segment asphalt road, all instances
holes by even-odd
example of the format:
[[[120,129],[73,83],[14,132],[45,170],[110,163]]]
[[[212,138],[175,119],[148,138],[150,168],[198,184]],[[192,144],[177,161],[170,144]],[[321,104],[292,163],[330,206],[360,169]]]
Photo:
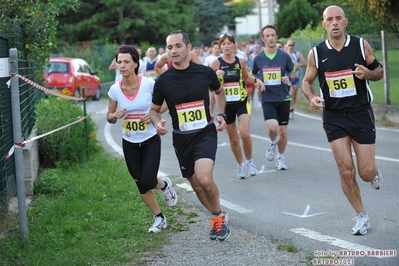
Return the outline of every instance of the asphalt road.
[[[399,130],[392,128],[377,128],[376,162],[383,175],[383,186],[378,192],[358,177],[358,181],[364,206],[369,215],[372,227],[365,236],[355,236],[351,234],[355,213],[341,190],[337,168],[323,130],[320,114],[308,114],[297,112],[294,120],[290,121],[288,128],[289,141],[285,154],[288,171],[276,171],[275,161],[269,162],[264,155],[269,143],[261,109],[254,107],[251,122],[251,129],[253,144],[253,159],[259,171],[257,176],[242,180],[236,178],[236,163],[228,143],[228,137],[226,132],[219,133],[219,145],[214,172],[214,178],[219,188],[222,207],[229,213],[229,220],[231,225],[244,228],[252,233],[291,243],[307,253],[315,253],[317,257],[329,254],[352,259],[356,265],[399,265],[399,192]],[[108,124],[105,119],[108,101],[103,99],[97,102],[88,102],[87,110],[98,126],[98,138],[111,154],[122,156],[120,126]],[[204,209],[190,189],[188,182],[182,178],[172,145],[172,131],[162,137],[162,154],[160,171],[172,177],[174,183],[178,183],[181,193],[200,209]],[[164,113],[169,129],[171,125],[169,115]],[[375,251],[384,252],[382,257],[375,257]]]

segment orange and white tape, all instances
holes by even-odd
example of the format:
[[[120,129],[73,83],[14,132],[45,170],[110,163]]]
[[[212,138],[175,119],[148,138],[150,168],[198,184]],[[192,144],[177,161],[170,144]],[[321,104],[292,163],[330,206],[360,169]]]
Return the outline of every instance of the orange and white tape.
[[[61,130],[66,128],[83,121],[83,120],[87,118],[84,116],[80,116],[77,120],[69,124],[65,125],[61,127],[48,132],[34,137],[30,139],[26,140],[21,143],[15,143],[11,148],[7,154],[5,156],[6,159],[9,159],[12,154],[14,153],[15,147],[23,147],[24,144],[28,143],[46,136]]]
[[[62,98],[70,100],[79,101],[85,100],[84,98],[78,97],[68,96],[46,88],[18,74],[14,74],[16,73],[10,75],[12,76],[10,77],[17,76],[24,81],[29,84],[43,91],[47,94],[49,94]],[[9,88],[11,84],[11,80],[10,80],[5,84],[7,84]]]

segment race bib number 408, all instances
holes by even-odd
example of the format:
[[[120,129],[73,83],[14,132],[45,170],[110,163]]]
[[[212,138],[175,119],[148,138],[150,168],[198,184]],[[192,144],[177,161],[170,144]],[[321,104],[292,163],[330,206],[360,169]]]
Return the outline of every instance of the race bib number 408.
[[[338,98],[342,98],[356,95],[357,93],[353,75],[351,69],[346,69],[348,70],[343,70],[332,72],[325,72],[326,83],[327,83],[329,89],[329,93],[330,97]]]
[[[179,129],[182,131],[187,131],[199,129],[203,128],[208,124],[207,120],[205,108],[203,99],[199,101],[184,103],[176,105],[176,109],[178,117]]]

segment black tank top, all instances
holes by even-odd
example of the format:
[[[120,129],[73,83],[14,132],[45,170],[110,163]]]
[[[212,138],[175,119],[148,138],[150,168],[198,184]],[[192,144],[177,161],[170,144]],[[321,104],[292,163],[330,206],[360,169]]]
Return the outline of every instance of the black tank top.
[[[318,77],[321,89],[321,94],[325,101],[325,108],[338,110],[356,108],[372,103],[373,96],[368,80],[361,80],[355,77],[350,71],[355,70],[355,63],[366,66],[364,43],[364,39],[353,36],[347,35],[345,45],[339,52],[333,48],[327,40],[313,48],[314,59],[318,70]]]
[[[242,68],[238,57],[236,55],[234,63],[228,63],[224,61],[221,57],[218,58],[220,65],[220,69],[224,71],[223,79],[219,77],[220,82],[223,84],[226,96],[226,104],[236,103],[242,101],[246,100],[247,96],[247,93],[244,87],[242,77]]]

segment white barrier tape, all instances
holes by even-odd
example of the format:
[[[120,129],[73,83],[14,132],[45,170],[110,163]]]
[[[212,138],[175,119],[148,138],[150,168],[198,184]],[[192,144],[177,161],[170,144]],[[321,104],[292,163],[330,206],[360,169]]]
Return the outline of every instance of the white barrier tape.
[[[8,158],[14,153],[15,147],[21,147],[25,144],[41,138],[56,132],[71,126],[78,123],[82,121],[87,118],[85,116],[81,116],[75,121],[69,124],[68,124],[56,129],[40,135],[36,136],[21,143],[16,143],[11,147],[9,151],[5,156],[6,159],[10,159]]]
[[[79,101],[85,100],[84,98],[78,97],[68,96],[46,88],[18,74],[11,74],[11,76],[17,76],[21,79],[25,81],[27,83],[45,92],[45,93],[49,94],[62,98],[70,100]],[[9,88],[11,84],[11,80],[10,80],[5,84],[7,84]]]

